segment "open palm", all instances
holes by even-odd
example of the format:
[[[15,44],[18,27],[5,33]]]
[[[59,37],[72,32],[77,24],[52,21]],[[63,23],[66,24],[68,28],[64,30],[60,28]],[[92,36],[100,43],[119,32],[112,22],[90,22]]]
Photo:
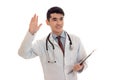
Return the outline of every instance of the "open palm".
[[[38,26],[38,16],[35,14],[31,19],[29,26],[29,32],[32,34],[36,33],[38,31],[42,24],[39,24]]]

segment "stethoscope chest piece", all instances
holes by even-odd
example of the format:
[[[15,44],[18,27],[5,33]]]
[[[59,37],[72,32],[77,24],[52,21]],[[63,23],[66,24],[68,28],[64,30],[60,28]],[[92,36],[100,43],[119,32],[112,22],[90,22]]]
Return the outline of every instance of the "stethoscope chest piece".
[[[56,61],[48,61],[48,63],[56,63]]]
[[[73,46],[71,44],[69,48],[71,49],[69,50],[73,50]]]

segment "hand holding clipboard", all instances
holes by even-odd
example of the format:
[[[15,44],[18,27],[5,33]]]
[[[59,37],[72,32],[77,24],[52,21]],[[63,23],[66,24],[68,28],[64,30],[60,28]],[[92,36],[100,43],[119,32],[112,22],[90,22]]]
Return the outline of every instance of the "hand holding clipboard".
[[[79,64],[81,65],[82,64],[86,61],[87,58],[91,56],[91,54],[96,50],[94,49],[89,55],[81,60]],[[73,71],[72,69],[68,74],[72,73]]]

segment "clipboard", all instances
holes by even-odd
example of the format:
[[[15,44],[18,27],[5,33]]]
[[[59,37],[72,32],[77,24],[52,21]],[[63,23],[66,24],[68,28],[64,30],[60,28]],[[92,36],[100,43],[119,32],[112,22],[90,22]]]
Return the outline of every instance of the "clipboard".
[[[93,50],[88,56],[83,59],[82,58],[82,62],[81,60],[79,64],[80,64],[80,65],[85,62],[88,57],[90,57],[95,50]]]
[[[89,58],[87,57],[90,57],[95,50],[95,48],[91,53],[81,60],[79,64],[81,65],[82,64]],[[69,73],[68,71],[68,74],[72,73],[73,71],[72,69]]]

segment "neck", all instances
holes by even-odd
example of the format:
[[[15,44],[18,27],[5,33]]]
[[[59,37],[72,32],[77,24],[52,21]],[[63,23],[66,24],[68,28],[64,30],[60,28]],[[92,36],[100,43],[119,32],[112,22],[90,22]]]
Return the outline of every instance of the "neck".
[[[52,33],[58,36],[60,36],[63,31],[59,32],[54,32]]]

